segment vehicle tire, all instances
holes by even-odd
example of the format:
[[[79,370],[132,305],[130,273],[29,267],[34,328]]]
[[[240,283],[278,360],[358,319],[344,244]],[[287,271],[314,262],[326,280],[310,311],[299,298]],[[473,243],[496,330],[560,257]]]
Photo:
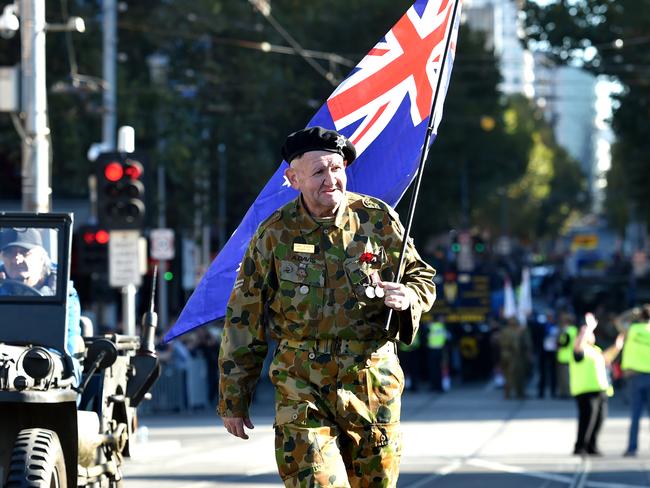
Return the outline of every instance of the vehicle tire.
[[[67,488],[65,460],[59,439],[56,433],[50,430],[40,428],[22,429],[16,439],[12,453],[5,488]]]

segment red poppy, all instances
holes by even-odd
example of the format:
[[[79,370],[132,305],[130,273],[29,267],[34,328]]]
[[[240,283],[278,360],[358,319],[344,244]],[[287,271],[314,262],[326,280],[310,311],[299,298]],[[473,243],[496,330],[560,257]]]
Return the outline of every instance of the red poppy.
[[[365,252],[363,253],[362,253],[359,259],[360,264],[361,263],[370,263],[375,262],[376,258],[376,257],[373,253],[369,252]]]

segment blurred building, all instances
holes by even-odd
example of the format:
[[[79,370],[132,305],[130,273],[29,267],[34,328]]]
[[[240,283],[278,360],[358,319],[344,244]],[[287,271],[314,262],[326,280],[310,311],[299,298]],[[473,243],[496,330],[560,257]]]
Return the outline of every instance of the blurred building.
[[[524,49],[520,41],[518,30],[518,8],[515,0],[464,0],[463,5],[463,20],[472,28],[483,32],[486,37],[486,49],[492,49],[498,58],[502,77],[500,89],[504,94],[523,94],[530,98],[534,97],[534,60],[530,51]]]
[[[610,140],[602,140],[609,135],[596,125],[597,115],[597,78],[586,71],[575,67],[559,66],[540,54],[534,55],[522,46],[519,17],[518,0],[465,0],[463,7],[463,19],[471,28],[484,32],[486,36],[486,47],[493,50],[498,58],[502,77],[501,92],[507,95],[522,94],[536,102],[553,128],[556,140],[575,159],[579,162],[589,184],[589,191],[596,211],[601,201],[604,187],[603,166],[609,166],[598,159],[609,157],[604,148],[608,149]]]
[[[599,201],[597,181],[599,176],[596,158],[596,150],[601,132],[596,125],[597,112],[596,107],[597,98],[596,93],[597,77],[582,69],[568,66],[557,66],[542,55],[537,55],[535,59],[535,96],[537,103],[543,110],[547,121],[552,125],[556,141],[579,163],[588,181],[588,188],[593,201]]]

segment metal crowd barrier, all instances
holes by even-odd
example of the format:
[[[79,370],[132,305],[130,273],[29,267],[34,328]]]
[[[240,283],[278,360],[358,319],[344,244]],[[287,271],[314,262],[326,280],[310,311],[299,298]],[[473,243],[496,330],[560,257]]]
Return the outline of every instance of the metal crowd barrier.
[[[207,364],[203,357],[193,357],[188,361],[186,369],[172,364],[162,364],[161,375],[151,391],[151,399],[142,403],[139,409],[139,414],[158,413],[169,413],[200,409],[209,407]]]

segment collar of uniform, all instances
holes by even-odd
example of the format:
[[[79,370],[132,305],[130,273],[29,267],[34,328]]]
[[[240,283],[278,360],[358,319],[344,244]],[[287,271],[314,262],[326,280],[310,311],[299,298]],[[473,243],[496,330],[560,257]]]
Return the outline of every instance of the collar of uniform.
[[[296,199],[295,212],[295,222],[301,233],[306,234],[313,232],[320,227],[319,223],[315,221],[305,206],[301,196]],[[348,195],[347,191],[337,211],[333,224],[340,229],[344,229],[349,219],[348,212]]]
[[[348,211],[349,207],[348,202],[349,194],[350,193],[346,192],[338,209],[336,215],[335,219],[333,224],[340,229],[344,229],[349,219],[349,213]]]
[[[309,212],[306,208],[302,199],[302,194],[295,200],[295,208],[294,221],[296,228],[300,230],[301,234],[308,234],[316,230],[320,225],[314,220]]]

